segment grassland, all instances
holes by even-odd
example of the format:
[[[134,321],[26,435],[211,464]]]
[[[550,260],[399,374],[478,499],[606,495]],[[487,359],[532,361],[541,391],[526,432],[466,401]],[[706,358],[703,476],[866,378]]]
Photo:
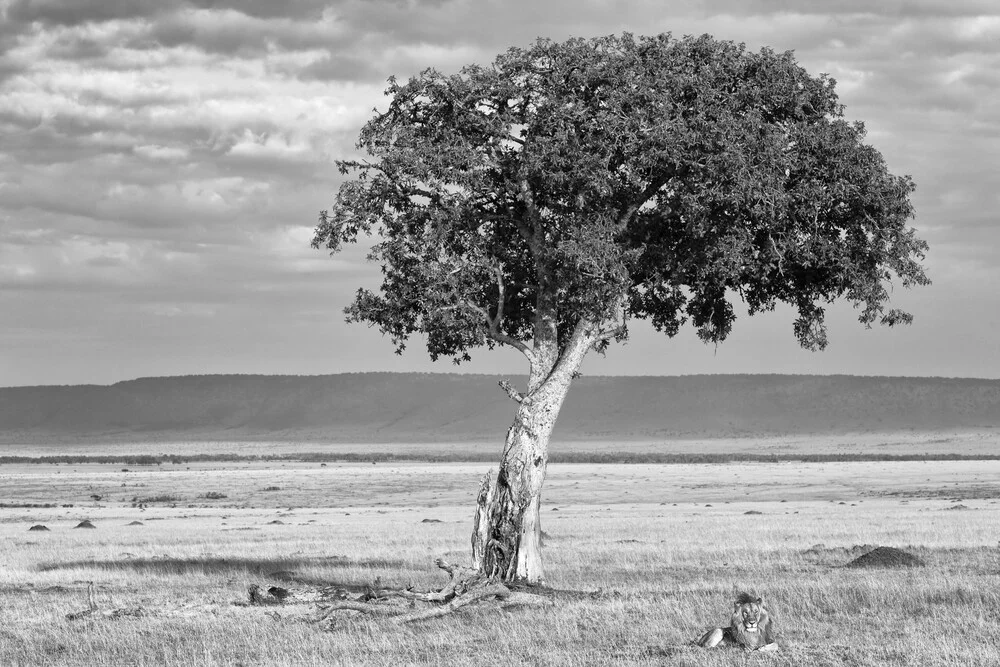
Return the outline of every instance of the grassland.
[[[403,629],[364,619],[345,620],[328,629],[276,609],[239,606],[250,583],[272,584],[271,572],[293,572],[290,585],[328,583],[356,591],[371,581],[431,588],[445,580],[432,561],[439,555],[459,562],[467,557],[473,494],[488,463],[322,463],[287,461],[210,462],[133,467],[116,464],[9,464],[0,466],[0,554],[0,665],[563,665],[1000,665],[1000,549],[1000,461],[675,464],[551,464],[543,500],[547,585],[602,595],[563,601],[553,608],[504,611],[483,607]],[[697,649],[688,644],[704,628],[725,622],[734,592],[745,588],[764,594],[779,621],[780,652],[769,656]],[[845,567],[863,544],[904,548],[928,563],[923,569],[859,570]],[[98,607],[131,609],[134,615],[68,621],[65,614],[87,608],[87,582],[94,582]],[[72,528],[88,518],[96,530]],[[28,531],[33,524],[45,524],[49,532]]]

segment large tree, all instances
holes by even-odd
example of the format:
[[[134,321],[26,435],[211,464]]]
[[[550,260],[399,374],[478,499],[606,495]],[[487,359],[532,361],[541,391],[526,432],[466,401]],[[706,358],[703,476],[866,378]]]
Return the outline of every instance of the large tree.
[[[890,174],[879,151],[866,144],[863,124],[845,120],[832,77],[808,75],[789,52],[749,51],[741,44],[701,37],[623,35],[558,42],[542,39],[527,48],[512,48],[488,66],[471,65],[450,76],[428,69],[404,84],[389,79],[389,104],[362,128],[357,147],[369,157],[338,163],[345,179],[330,210],[321,213],[312,246],[336,251],[370,233],[376,237],[368,258],[383,267],[379,291],[360,289],[347,311],[349,321],[370,323],[392,338],[399,353],[413,333],[425,336],[429,356],[467,360],[473,347],[511,346],[526,357],[530,371],[524,392],[501,382],[518,406],[505,442],[497,477],[483,486],[473,532],[474,565],[488,576],[537,582],[542,579],[538,512],[549,438],[566,393],[587,352],[627,338],[629,321],[643,318],[671,338],[688,321],[706,343],[718,344],[728,336],[735,318],[732,300],[740,298],[751,315],[787,302],[797,310],[793,335],[805,349],[825,348],[824,305],[842,297],[858,307],[862,325],[910,323],[911,315],[886,306],[893,280],[906,287],[929,283],[919,263],[927,247],[910,228],[912,180]]]

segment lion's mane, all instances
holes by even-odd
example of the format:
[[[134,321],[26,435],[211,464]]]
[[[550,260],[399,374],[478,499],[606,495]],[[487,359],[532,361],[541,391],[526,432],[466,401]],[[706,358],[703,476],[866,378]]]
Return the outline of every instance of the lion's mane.
[[[762,599],[754,597],[747,593],[741,593],[738,597],[734,606],[730,627],[728,628],[731,641],[742,647],[753,650],[774,642],[773,621],[768,611],[764,608]],[[743,620],[743,611],[748,607],[756,607],[759,611],[756,631],[748,632]]]

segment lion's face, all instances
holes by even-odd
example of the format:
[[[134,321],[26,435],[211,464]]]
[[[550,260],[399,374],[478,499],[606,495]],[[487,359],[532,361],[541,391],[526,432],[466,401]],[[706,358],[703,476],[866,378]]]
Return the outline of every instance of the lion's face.
[[[744,602],[738,602],[734,604],[734,611],[732,619],[732,628],[740,627],[746,632],[757,632],[763,616],[762,605],[762,600],[758,598],[755,600]]]

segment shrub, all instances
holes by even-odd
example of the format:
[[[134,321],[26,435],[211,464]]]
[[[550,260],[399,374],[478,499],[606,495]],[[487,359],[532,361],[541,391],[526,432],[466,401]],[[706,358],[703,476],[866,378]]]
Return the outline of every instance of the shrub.
[[[182,497],[166,494],[144,497],[133,497],[131,501],[134,505],[140,504],[161,503],[173,503],[182,500]]]

